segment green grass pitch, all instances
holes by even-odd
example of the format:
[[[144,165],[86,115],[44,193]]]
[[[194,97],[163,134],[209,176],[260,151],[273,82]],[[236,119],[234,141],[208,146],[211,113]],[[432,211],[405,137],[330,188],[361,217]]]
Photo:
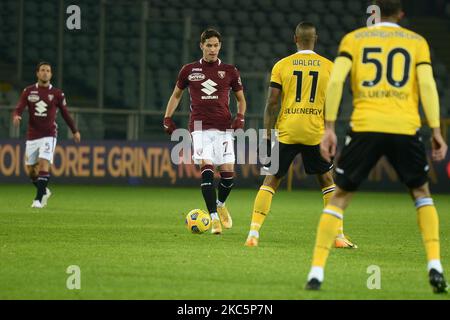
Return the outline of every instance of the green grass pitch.
[[[234,189],[227,203],[234,220],[234,227],[219,236],[208,234],[192,235],[184,227],[184,216],[193,208],[205,208],[199,189],[127,187],[68,186],[54,184],[48,207],[39,211],[30,207],[34,194],[33,185],[0,185],[0,299],[445,299],[449,299],[449,295],[439,296],[433,294],[428,283],[424,250],[417,224],[415,209],[407,193],[357,193],[345,214],[345,230],[360,247],[356,250],[332,250],[326,270],[325,279],[321,292],[308,292],[303,289],[310,264],[317,226],[322,207],[321,191],[281,191],[275,195],[271,211],[261,231],[261,239],[259,248],[248,248],[243,245],[248,231],[253,203],[257,190],[244,190]],[[435,195],[434,199],[440,216],[441,230],[441,250],[444,268],[450,277],[450,195]],[[72,264],[81,268],[81,290],[66,289],[67,269]],[[367,268],[372,265],[380,266],[381,273],[381,289],[369,290]]]

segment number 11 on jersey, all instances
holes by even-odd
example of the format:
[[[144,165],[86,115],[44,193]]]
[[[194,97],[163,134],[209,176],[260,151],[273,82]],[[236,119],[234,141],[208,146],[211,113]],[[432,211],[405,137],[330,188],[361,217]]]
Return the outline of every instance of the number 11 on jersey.
[[[317,88],[319,73],[318,71],[310,71],[308,75],[312,77],[312,82],[310,95],[309,102],[313,103],[315,100]],[[296,96],[296,102],[301,102],[302,90],[303,76],[303,72],[301,71],[294,71],[293,74],[297,77]]]

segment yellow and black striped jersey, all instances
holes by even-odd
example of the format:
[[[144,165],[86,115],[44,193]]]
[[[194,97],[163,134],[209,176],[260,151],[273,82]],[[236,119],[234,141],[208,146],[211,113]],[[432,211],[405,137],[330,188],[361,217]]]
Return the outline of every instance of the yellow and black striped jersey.
[[[416,67],[421,64],[431,64],[429,47],[425,39],[421,36],[396,24],[383,22],[374,26],[358,29],[344,36],[339,46],[339,56],[347,57],[352,60],[351,79],[351,86],[353,93],[353,104],[354,108],[351,119],[352,130],[358,132],[364,131],[369,132],[378,132],[413,135],[421,125],[418,108],[419,104],[419,90],[416,71]]]
[[[329,60],[321,56],[310,50],[302,50],[279,61],[273,66],[270,86],[281,89],[281,107],[275,127],[279,132],[279,141],[286,144],[295,144],[316,145],[320,143],[324,130],[324,112],[325,94],[333,63]]]

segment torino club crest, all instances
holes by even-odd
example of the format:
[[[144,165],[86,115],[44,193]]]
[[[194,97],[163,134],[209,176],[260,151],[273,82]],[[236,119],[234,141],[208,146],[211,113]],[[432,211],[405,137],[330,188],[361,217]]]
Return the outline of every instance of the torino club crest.
[[[224,79],[226,74],[226,72],[224,71],[218,71],[218,75],[220,79]]]

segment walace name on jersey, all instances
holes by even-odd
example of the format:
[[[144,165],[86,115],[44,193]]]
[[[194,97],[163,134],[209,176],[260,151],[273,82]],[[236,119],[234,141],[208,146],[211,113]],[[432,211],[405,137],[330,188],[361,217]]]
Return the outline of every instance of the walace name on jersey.
[[[292,61],[292,62],[294,66],[305,66],[303,67],[315,66],[320,67],[321,65],[321,61],[316,59],[296,59]]]

